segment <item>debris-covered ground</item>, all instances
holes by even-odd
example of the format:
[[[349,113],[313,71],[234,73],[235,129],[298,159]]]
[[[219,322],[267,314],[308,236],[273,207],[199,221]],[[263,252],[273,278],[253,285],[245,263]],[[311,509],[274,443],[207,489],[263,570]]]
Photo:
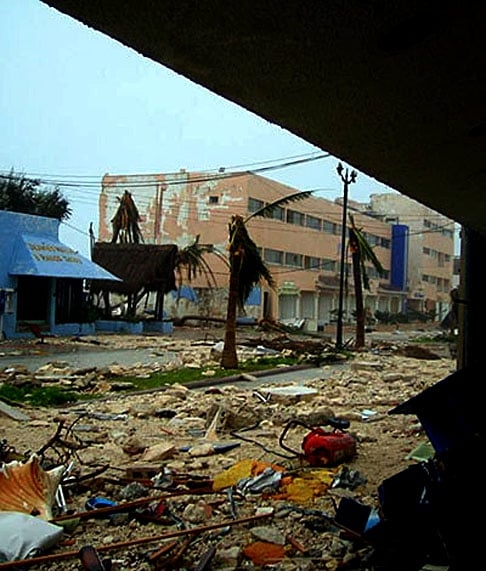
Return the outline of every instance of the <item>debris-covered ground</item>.
[[[128,394],[110,384],[110,376],[128,371],[120,366],[76,370],[54,359],[64,340],[46,340],[52,351],[52,362],[35,372],[15,364],[15,355],[29,350],[0,345],[0,351],[11,352],[11,361],[0,373],[0,382],[18,382],[33,375],[45,383],[64,383],[104,395],[102,399],[57,409],[2,406],[0,410],[3,470],[0,474],[0,511],[26,513],[52,523],[62,531],[47,549],[30,553],[24,565],[33,569],[140,569],[302,569],[368,569],[366,562],[370,547],[332,521],[341,497],[351,497],[369,506],[378,507],[378,487],[383,480],[431,453],[430,444],[415,416],[387,414],[393,407],[448,376],[457,366],[447,350],[403,343],[376,343],[346,360],[319,366],[304,383],[275,380],[249,388],[207,381],[196,388],[178,385],[140,394]],[[194,334],[155,338],[110,336],[110,345],[128,349],[143,344],[157,352],[164,348],[177,355],[176,367],[219,363],[212,343],[197,344]],[[349,421],[337,429],[329,456],[303,456],[303,441],[310,434],[326,437],[334,429],[326,423],[329,417]],[[31,453],[38,453],[18,482],[12,474]],[[51,497],[37,482],[22,489],[21,483],[42,476],[51,488]],[[134,369],[139,376],[155,369],[138,363]],[[84,351],[100,351],[96,343],[83,342]],[[103,560],[98,567],[88,565],[89,556]],[[55,468],[65,466],[59,488]],[[274,349],[281,338],[266,337]],[[0,553],[7,538],[0,532]],[[252,342],[240,352],[243,359]],[[0,569],[11,567],[12,562],[0,564]]]

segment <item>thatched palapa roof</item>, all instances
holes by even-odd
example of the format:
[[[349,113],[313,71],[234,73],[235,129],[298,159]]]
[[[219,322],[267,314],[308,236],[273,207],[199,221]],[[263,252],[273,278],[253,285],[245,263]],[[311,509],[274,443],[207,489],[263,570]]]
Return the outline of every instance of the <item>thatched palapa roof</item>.
[[[178,249],[176,245],[164,245],[129,243],[109,243],[99,242],[94,245],[91,260],[124,281],[116,282],[108,280],[92,280],[91,285],[92,292],[106,291],[123,294],[135,294],[144,288],[149,291],[160,291],[167,293],[176,289],[174,270],[176,257]]]

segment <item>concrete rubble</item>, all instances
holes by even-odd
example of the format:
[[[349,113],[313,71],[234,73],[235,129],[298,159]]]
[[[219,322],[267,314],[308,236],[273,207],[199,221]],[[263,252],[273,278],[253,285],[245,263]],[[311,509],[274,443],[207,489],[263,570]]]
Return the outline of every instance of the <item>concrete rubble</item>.
[[[27,407],[0,408],[4,457],[8,446],[22,456],[39,451],[46,464],[72,466],[61,484],[63,503],[57,498],[51,523],[63,527],[63,537],[55,546],[26,563],[32,569],[80,569],[80,549],[90,545],[106,563],[98,569],[211,569],[226,570],[271,568],[284,570],[341,569],[364,569],[370,547],[332,523],[338,500],[349,496],[371,506],[378,505],[377,488],[382,480],[414,462],[409,454],[427,439],[416,417],[388,415],[388,410],[449,375],[456,365],[449,355],[409,357],[397,346],[376,346],[353,356],[347,365],[330,363],[314,368],[307,381],[261,382],[257,388],[239,388],[238,383],[212,384],[210,375],[203,386],[170,385],[151,392],[130,393],[117,377],[146,375],[171,368],[217,364],[212,342],[187,340],[119,339],[120,346],[143,344],[164,356],[169,352],[173,357],[155,364],[135,363],[131,368],[114,364],[105,367],[71,368],[68,361],[55,360],[32,371],[10,359],[10,364],[0,371],[0,383],[21,383],[31,381],[43,385],[60,384],[101,398],[55,409]],[[306,426],[326,428],[327,418],[345,419],[357,444],[357,454],[348,462],[334,466],[310,467],[300,455],[292,456],[278,444],[286,423],[296,418],[304,424],[288,434],[288,447],[300,452]],[[236,484],[243,478],[254,478],[265,473],[269,476],[263,489],[247,486],[243,494]],[[114,505],[87,511],[88,503],[97,497]],[[260,349],[241,347],[240,360],[254,355]],[[226,487],[215,486],[214,481],[226,482]]]

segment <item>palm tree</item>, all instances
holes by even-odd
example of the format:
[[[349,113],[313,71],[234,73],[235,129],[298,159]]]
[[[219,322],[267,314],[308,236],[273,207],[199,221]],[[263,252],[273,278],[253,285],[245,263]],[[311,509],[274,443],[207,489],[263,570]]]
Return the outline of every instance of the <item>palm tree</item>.
[[[251,238],[247,230],[246,226],[250,219],[257,216],[264,217],[271,217],[273,212],[277,207],[306,198],[311,195],[312,191],[294,193],[271,203],[254,212],[245,218],[239,215],[233,215],[228,225],[229,234],[228,243],[230,272],[224,346],[221,361],[221,366],[226,369],[238,369],[238,360],[236,348],[236,331],[237,309],[242,309],[253,287],[265,280],[270,287],[274,288],[275,284],[270,271],[265,264],[255,243]]]
[[[111,221],[113,232],[111,243],[138,243],[143,242],[143,237],[139,225],[140,217],[138,209],[130,192],[126,189],[121,198],[117,197],[119,205],[115,214]],[[146,292],[143,291],[127,295],[127,314],[130,318],[135,316],[137,304]],[[111,316],[111,309],[109,291],[103,292],[105,307],[105,311]]]
[[[217,255],[229,269],[229,263],[226,257],[221,253],[211,244],[200,244],[200,235],[197,235],[194,241],[184,248],[178,248],[174,269],[176,275],[177,291],[176,303],[180,303],[181,289],[185,282],[191,283],[196,276],[203,276],[206,281],[207,287],[210,292],[217,287],[217,281],[210,264],[205,257],[209,254]],[[197,319],[202,319],[202,316],[185,316],[180,320],[181,324],[186,318]]]
[[[140,216],[137,208],[130,192],[126,190],[123,195],[119,200],[119,205],[114,217],[111,221],[113,230],[112,243],[120,242],[121,243],[138,243],[143,242],[142,234],[139,226]]]
[[[210,253],[218,255],[228,264],[227,260],[215,250],[213,245],[200,243],[200,235],[197,235],[194,241],[186,247],[178,249],[175,264],[175,271],[178,279],[177,280],[179,288],[184,284],[184,272],[186,280],[190,283],[196,276],[203,275],[205,278],[209,289],[213,288],[217,282],[210,265],[205,258],[205,255]]]
[[[351,226],[349,228],[349,249],[351,253],[356,303],[356,335],[355,348],[360,349],[364,347],[365,343],[365,313],[363,299],[363,287],[369,291],[369,279],[366,268],[366,262],[371,262],[380,275],[383,275],[385,271],[369,243],[365,239],[360,229],[356,227],[354,217],[350,215]]]

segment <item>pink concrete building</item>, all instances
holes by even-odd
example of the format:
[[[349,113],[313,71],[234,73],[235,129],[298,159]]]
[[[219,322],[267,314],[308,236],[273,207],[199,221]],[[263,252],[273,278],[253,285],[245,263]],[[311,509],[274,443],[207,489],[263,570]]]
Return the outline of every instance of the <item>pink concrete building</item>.
[[[103,177],[99,205],[99,241],[110,241],[112,234],[111,221],[118,206],[118,199],[127,190],[131,193],[141,215],[140,226],[145,243],[188,245],[199,235],[201,243],[210,244],[225,257],[229,219],[234,213],[244,217],[266,204],[293,193],[295,189],[250,172],[230,173],[190,173],[182,170],[177,173],[145,175],[107,175]],[[339,203],[312,196],[277,209],[271,218],[253,217],[247,226],[251,237],[259,247],[277,285],[274,291],[263,283],[247,305],[247,315],[257,318],[267,317],[284,321],[304,320],[306,330],[319,330],[333,320],[338,306],[342,220],[342,207]],[[400,221],[388,221],[383,215],[369,216],[373,209],[362,204],[350,202],[347,210],[354,215],[357,226],[362,229],[385,270],[385,275],[379,277],[374,267],[369,269],[370,291],[365,290],[365,304],[372,315],[377,311],[396,313],[406,310],[408,300],[411,296],[408,280],[410,261],[409,235],[407,227]],[[217,287],[209,290],[203,277],[190,283],[198,297],[198,303],[185,298],[176,305],[169,298],[165,306],[170,314],[195,314],[225,317],[228,271],[220,256],[210,254],[207,258],[217,279]],[[351,320],[354,307],[352,272],[348,270],[344,301],[345,319]],[[433,252],[442,252],[446,261],[453,255],[453,242],[441,237]],[[413,261],[412,268],[421,267],[429,259],[424,248]],[[430,306],[437,301],[437,288],[433,291],[428,288],[426,294]],[[444,273],[441,289],[447,290],[447,280],[452,280],[452,262],[449,275]]]

